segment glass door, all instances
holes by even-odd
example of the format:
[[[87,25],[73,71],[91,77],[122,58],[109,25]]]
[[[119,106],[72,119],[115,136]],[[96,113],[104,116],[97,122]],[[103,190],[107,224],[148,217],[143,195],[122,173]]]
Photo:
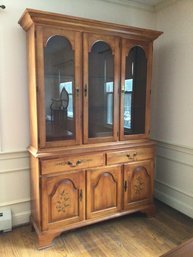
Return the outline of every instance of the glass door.
[[[84,120],[83,124],[84,132],[84,143],[104,142],[117,140],[118,126],[118,97],[117,93],[118,89],[119,69],[119,40],[115,37],[84,33],[84,81],[83,83],[84,87],[83,91],[84,105]]]
[[[134,138],[144,138],[148,136],[149,132],[149,115],[150,109],[149,105],[150,91],[150,75],[148,72],[148,64],[149,66],[148,57],[149,48],[146,43],[138,42],[133,42],[122,39],[122,55],[121,78],[121,105],[120,126],[120,139],[123,140]]]
[[[40,146],[56,146],[77,144],[80,143],[81,137],[80,114],[80,77],[80,54],[81,46],[80,33],[60,30],[48,30],[44,29],[42,36],[43,51],[41,53],[43,58],[38,60],[40,61],[44,72],[39,74],[40,79],[39,84],[41,85],[39,94],[41,106],[40,125]]]

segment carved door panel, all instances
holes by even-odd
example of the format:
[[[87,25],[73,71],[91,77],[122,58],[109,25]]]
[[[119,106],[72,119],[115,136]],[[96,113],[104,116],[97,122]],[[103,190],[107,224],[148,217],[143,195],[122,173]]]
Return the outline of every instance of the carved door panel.
[[[51,177],[42,177],[42,196],[43,194],[42,201],[43,207],[42,211],[43,221],[43,229],[46,230],[52,228],[58,227],[78,222],[84,219],[84,207],[85,201],[84,199],[85,195],[84,184],[84,180],[85,176],[84,171],[77,171],[72,173],[59,176]]]
[[[128,209],[134,206],[139,204],[148,203],[152,200],[153,186],[153,161],[142,161],[140,162],[136,162],[132,164],[130,164],[124,165],[124,209]]]
[[[87,171],[87,218],[97,218],[110,215],[117,212],[121,210],[122,177],[122,171],[120,166],[115,166],[111,167],[108,167],[93,169]]]

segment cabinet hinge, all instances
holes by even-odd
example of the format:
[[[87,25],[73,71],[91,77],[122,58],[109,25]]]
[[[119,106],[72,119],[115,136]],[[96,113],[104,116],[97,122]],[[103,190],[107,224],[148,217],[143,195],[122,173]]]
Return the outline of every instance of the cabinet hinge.
[[[35,40],[37,37],[37,32],[35,30],[34,37],[35,35]]]
[[[148,134],[150,134],[150,130],[149,129]]]
[[[152,91],[150,88],[150,96],[152,92]]]
[[[119,132],[117,130],[117,137],[119,137]]]

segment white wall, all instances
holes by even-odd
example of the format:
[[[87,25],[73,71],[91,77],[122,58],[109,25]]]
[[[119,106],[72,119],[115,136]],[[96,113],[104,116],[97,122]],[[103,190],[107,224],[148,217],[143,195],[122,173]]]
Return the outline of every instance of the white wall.
[[[48,0],[44,1],[34,0],[2,0],[0,3],[6,5],[6,10],[0,10],[0,103],[0,193],[0,206],[10,206],[13,213],[13,219],[14,225],[27,222],[29,218],[30,209],[29,202],[30,198],[29,191],[29,171],[28,156],[26,150],[29,143],[28,108],[27,83],[26,39],[25,33],[17,23],[25,8],[31,8],[72,15],[112,22],[134,26],[148,28],[154,28],[155,22],[155,17],[154,13],[137,8],[105,2],[97,0]]]
[[[193,41],[193,31],[192,27],[193,21],[193,0],[169,0],[174,3],[160,10],[156,14],[156,28],[164,32],[156,44],[155,55],[154,83],[152,101],[152,109],[153,113],[152,118],[152,137],[159,141],[157,151],[157,163],[155,185],[157,197],[168,204],[192,217],[193,217],[193,133]]]

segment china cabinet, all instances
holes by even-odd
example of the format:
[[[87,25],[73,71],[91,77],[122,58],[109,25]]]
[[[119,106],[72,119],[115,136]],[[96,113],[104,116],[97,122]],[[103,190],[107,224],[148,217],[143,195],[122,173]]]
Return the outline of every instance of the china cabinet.
[[[49,246],[55,237],[65,231],[134,212],[140,211],[150,215],[154,214],[153,193],[154,159],[154,142],[149,139],[150,127],[150,104],[153,42],[162,32],[131,27],[104,22],[28,9],[27,8],[18,22],[27,33],[27,52],[28,62],[30,121],[30,144],[29,148],[31,163],[31,221],[37,233],[39,241],[39,249]]]

